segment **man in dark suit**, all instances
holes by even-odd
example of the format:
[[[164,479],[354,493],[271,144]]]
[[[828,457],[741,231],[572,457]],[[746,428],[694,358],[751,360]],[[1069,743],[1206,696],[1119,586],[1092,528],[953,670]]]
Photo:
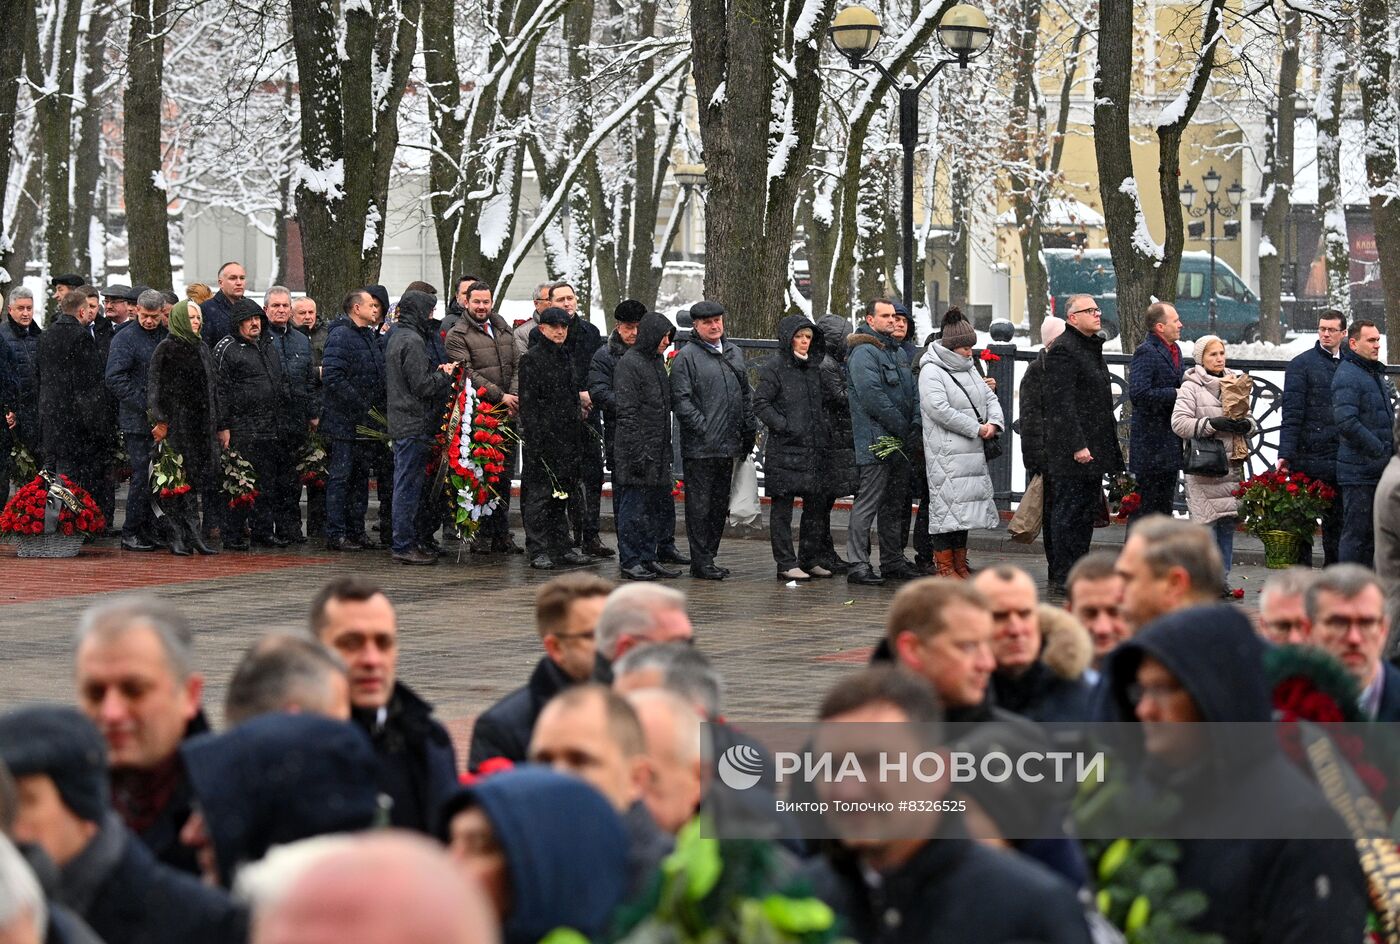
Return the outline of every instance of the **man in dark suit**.
[[[68,291],[60,304],[60,315],[39,338],[37,379],[39,388],[39,410],[45,463],[53,470],[65,475],[90,492],[100,488],[106,473],[106,448],[111,430],[106,424],[104,372],[103,356],[92,328],[92,314],[81,291]]]
[[[1303,633],[1305,643],[1320,647],[1337,658],[1361,687],[1359,706],[1364,714],[1376,721],[1400,721],[1400,670],[1382,658],[1389,631],[1383,590],[1379,579],[1374,572],[1358,564],[1342,563],[1324,569],[1304,594],[1306,616]]]
[[[1332,408],[1332,381],[1340,363],[1341,349],[1347,326],[1346,319],[1341,312],[1329,310],[1318,316],[1318,343],[1290,361],[1285,373],[1278,459],[1278,470],[1300,472],[1324,483],[1338,495],[1322,518],[1324,567],[1337,562],[1342,528],[1342,505],[1336,467],[1339,439]],[[1312,538],[1300,552],[1300,563],[1312,566]]]
[[[1177,343],[1181,333],[1181,319],[1173,305],[1157,302],[1148,307],[1147,314],[1148,336],[1134,353],[1130,369],[1129,395],[1133,406],[1130,437],[1129,468],[1136,478],[1141,504],[1130,520],[1152,513],[1172,514],[1182,454],[1182,440],[1171,431],[1171,416],[1183,375],[1181,351]]]

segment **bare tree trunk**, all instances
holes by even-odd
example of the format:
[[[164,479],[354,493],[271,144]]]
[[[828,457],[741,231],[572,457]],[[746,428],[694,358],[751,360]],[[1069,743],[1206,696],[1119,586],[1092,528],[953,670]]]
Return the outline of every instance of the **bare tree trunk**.
[[[1397,149],[1400,145],[1400,115],[1391,92],[1392,54],[1390,43],[1391,20],[1386,0],[1360,0],[1358,11],[1360,42],[1360,60],[1357,78],[1361,93],[1366,132],[1365,159],[1376,245],[1385,299],[1388,338],[1400,338],[1400,199],[1395,190],[1400,171],[1397,167]],[[1400,363],[1400,343],[1387,343],[1387,358],[1390,363]]]
[[[90,12],[87,31],[78,38],[85,56],[78,119],[78,137],[74,144],[73,199],[70,228],[75,237],[74,254],[76,269],[95,284],[101,284],[102,273],[96,271],[91,250],[94,224],[106,223],[97,219],[98,192],[102,185],[102,166],[105,146],[101,127],[107,112],[107,103],[98,93],[106,76],[107,42],[114,14],[113,8],[106,4],[94,4]],[[98,228],[105,232],[105,224]]]
[[[951,222],[952,230],[949,237],[949,303],[951,307],[967,308],[969,293],[969,252],[970,230],[968,223],[968,215],[970,211],[971,187],[968,170],[961,155],[955,153],[950,160],[950,192],[952,208]],[[967,311],[968,320],[972,321],[971,312]]]
[[[1272,152],[1265,178],[1266,193],[1270,196],[1263,221],[1263,237],[1267,246],[1261,246],[1259,264],[1261,323],[1261,339],[1270,343],[1282,342],[1281,309],[1283,250],[1294,176],[1295,101],[1299,66],[1299,42],[1301,30],[1301,16],[1292,10],[1285,10],[1274,126],[1272,133]]]
[[[423,0],[421,27],[431,149],[429,160],[429,200],[444,285],[455,285],[455,279],[464,272],[457,269],[454,254],[458,221],[463,210],[457,158],[461,156],[465,127],[465,117],[461,112],[461,88],[456,55],[454,9],[454,0]]]
[[[31,157],[28,170],[17,198],[16,211],[7,231],[5,242],[6,247],[0,255],[0,270],[8,274],[9,283],[0,283],[0,287],[8,289],[8,285],[22,282],[25,266],[32,254],[34,237],[39,220],[39,202],[42,197],[42,179],[43,161],[38,155]]]
[[[62,6],[48,69],[54,85],[38,87],[49,89],[36,102],[40,133],[39,139],[44,157],[44,184],[45,236],[49,272],[51,276],[70,271],[74,266],[70,193],[73,149],[72,106],[77,56],[76,44],[82,3],[78,0],[67,0]],[[48,315],[53,316],[54,306],[50,303]]]
[[[1315,107],[1317,126],[1318,208],[1322,215],[1322,252],[1326,268],[1327,299],[1329,307],[1343,313],[1347,321],[1351,321],[1350,251],[1344,200],[1341,183],[1340,144],[1343,90],[1347,74],[1344,27],[1339,24],[1335,31],[1326,31],[1323,38],[1323,62]]]
[[[1043,163],[1041,156],[1044,109],[1032,109],[1031,98],[1037,79],[1036,70],[1041,9],[1040,0],[1022,0],[1019,28],[1013,35],[1013,88],[1010,118],[1010,186],[1021,251],[1027,319],[1031,337],[1037,340],[1046,309],[1047,279],[1041,255],[1039,212],[1040,180]]]
[[[123,139],[124,170],[123,181],[127,222],[131,284],[167,287],[172,285],[168,215],[169,198],[164,185],[156,182],[162,175],[162,88],[165,32],[167,28],[168,0],[133,0],[129,36],[128,77],[123,99],[124,122]]]
[[[24,74],[26,54],[31,45],[38,45],[32,35],[35,29],[32,0],[0,0],[0,22],[6,23],[10,36],[20,37],[20,42],[11,42],[8,55],[0,58],[0,217],[10,199],[9,178],[15,141],[16,112],[20,77]],[[7,261],[15,248],[6,241],[7,234],[13,234],[12,220],[0,219],[0,291],[7,291],[10,284],[22,280],[23,272],[12,272]],[[19,198],[20,205],[26,201],[22,193]],[[17,208],[16,215],[23,211]]]
[[[1131,351],[1145,338],[1145,312],[1150,300],[1155,266],[1160,261],[1159,248],[1150,246],[1133,171],[1131,148],[1131,83],[1133,71],[1133,35],[1134,13],[1132,0],[1104,0],[1101,4],[1094,92],[1094,144],[1106,229],[1117,280],[1117,301],[1124,351]]]

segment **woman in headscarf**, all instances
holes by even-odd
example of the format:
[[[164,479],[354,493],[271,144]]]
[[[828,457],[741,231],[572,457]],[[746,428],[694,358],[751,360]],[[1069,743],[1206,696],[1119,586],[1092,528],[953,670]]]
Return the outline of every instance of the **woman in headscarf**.
[[[192,490],[184,495],[160,502],[162,526],[172,554],[189,555],[191,546],[201,554],[217,553],[202,539],[195,493],[203,496],[206,523],[211,526],[218,521],[220,448],[228,442],[229,431],[221,416],[217,391],[217,377],[211,352],[200,336],[202,321],[198,304],[182,300],[171,309],[167,336],[152,354],[148,382],[148,407],[155,442],[168,441],[171,448],[183,458],[183,470]]]

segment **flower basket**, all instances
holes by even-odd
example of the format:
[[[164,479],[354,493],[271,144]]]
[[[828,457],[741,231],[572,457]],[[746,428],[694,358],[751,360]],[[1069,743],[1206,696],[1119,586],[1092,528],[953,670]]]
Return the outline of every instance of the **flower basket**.
[[[81,535],[67,535],[60,533],[48,533],[44,534],[15,534],[15,540],[18,558],[70,558],[78,555],[84,540]]]
[[[1265,549],[1265,566],[1270,569],[1287,569],[1297,562],[1303,541],[1297,534],[1286,531],[1271,530],[1261,532],[1259,536]]]

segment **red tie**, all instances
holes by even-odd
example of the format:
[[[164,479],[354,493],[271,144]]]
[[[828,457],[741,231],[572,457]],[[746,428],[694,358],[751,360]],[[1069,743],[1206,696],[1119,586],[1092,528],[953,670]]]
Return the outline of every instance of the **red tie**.
[[[1181,354],[1179,348],[1176,344],[1170,344],[1169,348],[1174,368],[1180,369],[1181,365]]]

